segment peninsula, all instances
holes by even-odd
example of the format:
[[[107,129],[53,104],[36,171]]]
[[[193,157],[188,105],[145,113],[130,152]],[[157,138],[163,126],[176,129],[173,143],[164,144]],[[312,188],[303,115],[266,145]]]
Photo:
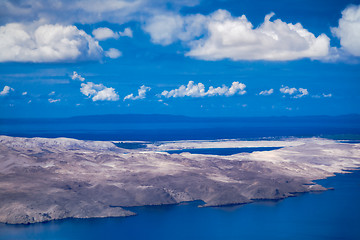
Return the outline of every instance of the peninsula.
[[[325,178],[360,167],[360,144],[344,143],[337,141],[317,138],[289,139],[274,141],[248,141],[228,140],[206,141],[183,141],[148,143],[139,144],[144,148],[132,149],[121,148],[109,141],[85,141],[66,138],[27,138],[0,136],[0,222],[11,224],[24,224],[68,218],[114,217],[135,215],[134,213],[123,208],[135,206],[173,204],[187,201],[202,200],[205,206],[220,206],[234,204],[242,204],[264,199],[281,199],[305,192],[327,190],[312,181]],[[185,152],[178,154],[168,154],[166,150],[176,150],[200,148],[241,148],[244,147],[282,147],[271,151],[257,151],[250,153],[241,153],[228,156],[195,154]]]

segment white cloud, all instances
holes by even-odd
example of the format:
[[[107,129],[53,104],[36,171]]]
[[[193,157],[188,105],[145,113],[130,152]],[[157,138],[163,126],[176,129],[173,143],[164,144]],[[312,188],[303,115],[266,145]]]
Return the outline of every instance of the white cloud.
[[[303,88],[291,88],[287,86],[282,86],[282,88],[280,88],[280,92],[284,94],[293,95],[294,95],[293,98],[300,98],[304,96],[309,94],[308,90]]]
[[[111,39],[109,38],[117,39],[121,36],[122,37],[128,37],[132,38],[133,37],[133,33],[131,29],[132,28],[125,28],[124,31],[121,32],[121,31],[117,33],[110,29],[106,27],[100,27],[102,28],[98,28],[92,31],[93,36],[98,40],[102,40]]]
[[[101,27],[103,28],[98,28],[92,31],[93,36],[98,40],[105,40],[111,38],[117,39],[119,38],[119,34],[114,32],[110,29],[105,27]]]
[[[118,57],[122,56],[122,52],[117,49],[113,48],[110,48],[109,50],[105,52],[105,56],[106,56],[113,59],[120,58]]]
[[[11,91],[14,91],[14,89],[8,86],[4,86],[3,90],[0,92],[0,96],[4,96],[8,95]]]
[[[26,25],[19,23],[10,23],[0,27],[0,53],[0,62],[12,61],[17,62],[65,62],[79,60],[90,60],[99,59],[102,54],[102,49],[96,41],[82,30],[80,30],[75,26],[52,25],[48,24],[35,27],[31,25]]]
[[[54,99],[50,98],[49,100],[48,98],[49,103],[54,103],[62,101],[59,99]]]
[[[356,6],[352,5],[345,9],[342,13],[342,17],[339,21],[339,24],[337,28],[333,28],[331,29],[334,35],[340,39],[340,43],[343,49],[349,53],[355,56],[360,56],[360,5]]]
[[[125,97],[124,96],[124,101],[128,99],[131,100],[144,99],[146,96],[146,92],[150,91],[151,89],[151,88],[144,85],[142,85],[138,90],[138,95],[136,96],[133,95],[135,94],[130,94]]]
[[[268,89],[270,90],[264,90],[259,93],[259,95],[264,95],[265,96],[273,94],[274,90],[272,89]]]
[[[48,94],[50,96],[55,95],[55,91],[53,91]]]
[[[207,20],[206,16],[200,14],[192,15],[184,17],[176,14],[171,14],[169,13],[165,15],[156,15],[148,20],[144,26],[144,30],[150,34],[152,42],[163,45],[168,45],[178,40],[184,41],[188,41],[192,40],[196,37],[198,37],[205,33],[204,25],[206,25]]]
[[[319,99],[323,97],[324,98],[331,98],[332,96],[332,94],[331,93],[327,94],[323,93],[320,95],[313,95],[310,97],[314,98]]]
[[[28,93],[26,91],[21,94],[24,96],[28,94]]]
[[[183,6],[192,6],[197,4],[199,0],[143,0],[58,0],[54,1],[44,0],[0,0],[0,24],[5,24],[11,22],[32,22],[41,20],[47,23],[75,24],[73,23],[90,24],[100,22],[107,22],[121,24],[131,21],[143,21],[144,16],[159,14],[169,9],[169,2],[172,9],[179,9]]]
[[[293,24],[284,22],[279,19],[272,21],[269,20],[274,14],[272,13],[266,16],[263,24],[256,28],[247,19],[244,15],[240,17],[232,17],[228,11],[224,10],[218,10],[210,16],[207,26],[208,32],[208,36],[191,43],[191,51],[185,55],[207,60],[218,60],[222,59],[243,60],[262,60],[279,61],[294,60],[303,58],[320,59],[326,57],[329,52],[330,40],[324,33],[315,38],[314,34],[303,28],[300,23]]]
[[[299,94],[293,97],[296,98],[300,98],[304,96],[309,94],[307,89],[301,88],[298,89]]]
[[[285,87],[280,88],[280,92],[286,94],[292,95],[297,92],[297,89],[295,88],[290,88],[287,86]]]
[[[152,4],[145,0],[135,0],[131,1],[125,0],[63,0],[59,1],[39,0],[2,0],[0,3],[0,22],[7,22],[21,19],[29,22],[41,19],[48,22],[59,22],[69,24],[78,22],[81,23],[93,23],[103,21],[121,23],[135,18],[139,11],[145,12],[149,10],[146,6]]]
[[[221,87],[217,87],[215,88],[212,86],[209,87],[208,91],[205,90],[205,88],[204,84],[200,83],[196,84],[195,85],[193,81],[188,81],[190,82],[186,85],[188,86],[182,85],[179,88],[168,91],[164,90],[161,94],[161,95],[167,98],[174,97],[174,98],[179,97],[183,97],[187,96],[192,97],[218,96],[232,96],[236,94],[242,95],[246,93],[245,89],[246,85],[242,83],[237,82],[233,82],[230,88],[224,85]]]
[[[86,83],[82,83],[81,85],[80,92],[89,97],[94,101],[115,101],[119,100],[119,97],[114,88],[109,87],[111,88],[106,87],[102,84],[94,84],[93,82],[90,82]]]
[[[120,35],[118,36],[124,36],[132,38],[133,37],[133,33],[131,29],[129,28],[125,28],[123,32],[120,31],[118,34]]]
[[[330,40],[324,33],[315,38],[315,35],[307,30],[299,23],[293,24],[284,22],[279,19],[272,21],[269,20],[274,14],[272,13],[266,16],[263,24],[256,28],[247,19],[245,15],[238,17],[233,17],[227,10],[219,10],[207,16],[199,14],[193,15],[183,16],[175,14],[156,15],[148,20],[143,29],[151,35],[152,42],[163,45],[168,45],[179,40],[188,44],[191,50],[185,55],[205,60],[219,60],[228,58],[234,60],[266,60],[277,61],[294,60],[303,58],[320,59],[327,59],[329,54]]]
[[[84,78],[75,71],[73,71],[73,75],[71,77],[72,80],[78,80],[83,81],[86,79]]]

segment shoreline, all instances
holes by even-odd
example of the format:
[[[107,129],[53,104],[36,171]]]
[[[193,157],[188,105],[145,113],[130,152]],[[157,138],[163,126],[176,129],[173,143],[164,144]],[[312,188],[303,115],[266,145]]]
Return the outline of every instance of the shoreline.
[[[337,189],[332,187],[328,187],[324,190],[314,191],[301,192],[293,193],[293,195],[284,198],[274,199],[257,199],[247,203],[239,203],[223,205],[213,206],[206,206],[196,203],[199,202],[205,203],[201,200],[196,200],[176,203],[172,204],[154,205],[146,205],[130,207],[120,206],[114,206],[116,207],[120,207],[130,211],[134,214],[126,216],[95,217],[79,218],[74,218],[68,217],[70,218],[54,219],[50,220],[41,222],[29,223],[20,223],[16,224],[6,223],[0,222],[0,225],[11,226],[28,226],[36,224],[41,224],[54,223],[62,221],[72,220],[99,219],[123,218],[136,217],[140,215],[135,209],[142,208],[147,208],[158,207],[160,208],[165,207],[170,207],[174,206],[175,207],[185,205],[197,205],[197,208],[213,208],[222,209],[238,207],[244,206],[250,204],[271,202],[272,203],[276,203],[280,202],[289,198],[295,198],[306,194],[317,193],[321,194],[322,192],[329,191],[333,191]],[[356,172],[354,171],[360,172],[360,168],[352,170],[355,172],[346,171],[348,172],[337,173],[333,176],[331,176],[321,179],[314,180],[314,182],[326,180],[330,178],[335,178],[339,175],[343,175],[352,174]],[[109,207],[114,207],[113,205]]]

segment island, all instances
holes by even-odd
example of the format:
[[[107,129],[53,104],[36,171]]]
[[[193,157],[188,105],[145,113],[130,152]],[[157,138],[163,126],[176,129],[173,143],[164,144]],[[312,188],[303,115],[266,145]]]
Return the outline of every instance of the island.
[[[0,136],[0,222],[10,224],[24,224],[69,218],[119,217],[135,215],[128,207],[152,205],[177,204],[182,202],[199,200],[203,202],[202,207],[220,206],[249,203],[259,200],[276,200],[294,196],[300,193],[328,190],[313,181],[333,176],[337,173],[346,173],[360,167],[360,144],[317,138],[295,138],[275,140],[243,141],[239,140],[185,141],[136,143],[140,148],[122,148],[116,142],[106,141],[86,141],[67,138],[28,138]],[[196,154],[186,152],[170,154],[166,151],[175,150],[210,148],[250,148],[275,147],[270,151],[261,151],[245,152],[226,156],[222,155]]]

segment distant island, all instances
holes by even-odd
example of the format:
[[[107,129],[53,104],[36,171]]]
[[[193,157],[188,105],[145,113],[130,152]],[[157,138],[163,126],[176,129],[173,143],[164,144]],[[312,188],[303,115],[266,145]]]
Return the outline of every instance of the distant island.
[[[24,224],[69,218],[117,217],[135,215],[125,207],[152,205],[175,204],[182,202],[200,200],[204,202],[205,207],[250,203],[254,201],[268,199],[274,200],[286,198],[304,192],[327,190],[313,181],[349,171],[360,167],[360,144],[342,142],[318,138],[297,138],[268,141],[244,141],[234,140],[150,142],[136,143],[138,147],[120,148],[132,143],[103,141],[85,141],[67,138],[28,138],[0,136],[0,222],[11,224]],[[277,148],[270,151],[257,151],[240,153],[227,156],[217,155],[193,154],[185,152],[178,154],[168,154],[169,150],[224,148],[262,148],[260,147]]]

